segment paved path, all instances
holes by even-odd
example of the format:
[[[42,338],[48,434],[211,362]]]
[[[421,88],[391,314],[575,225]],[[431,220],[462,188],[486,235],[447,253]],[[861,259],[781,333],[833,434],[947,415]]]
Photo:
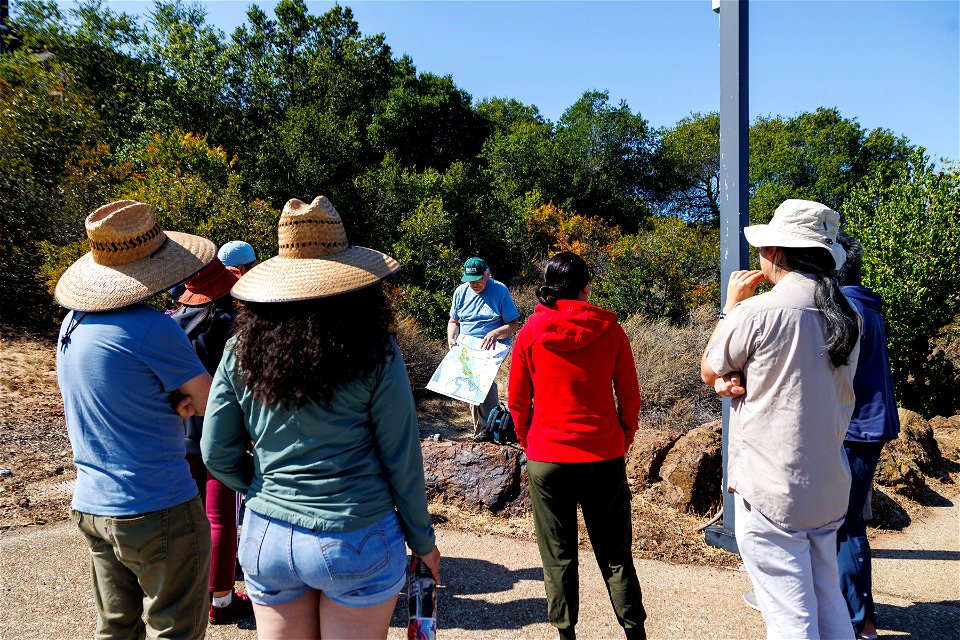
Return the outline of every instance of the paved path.
[[[441,529],[437,541],[444,555],[440,596],[441,640],[494,638],[548,640],[555,634],[546,623],[541,569],[535,544],[496,536]],[[915,521],[905,532],[886,534],[875,541],[875,582],[881,637],[960,640],[960,513],[956,501],[943,500],[941,505],[930,509],[926,519]],[[74,526],[67,522],[42,527],[21,529],[0,534],[0,638],[23,639],[91,638],[94,614],[88,574],[85,546]],[[648,616],[648,635],[652,639],[727,639],[760,640],[765,636],[760,615],[742,605],[741,593],[751,587],[744,572],[637,560]],[[577,635],[584,640],[622,638],[590,551],[581,555],[581,612]],[[256,632],[235,626],[212,627],[206,637],[213,640],[253,640]],[[405,637],[400,604],[388,637],[399,640]]]

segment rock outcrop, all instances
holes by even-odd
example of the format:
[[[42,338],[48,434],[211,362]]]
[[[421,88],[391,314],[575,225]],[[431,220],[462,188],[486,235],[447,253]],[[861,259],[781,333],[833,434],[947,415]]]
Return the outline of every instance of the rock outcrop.
[[[633,481],[635,489],[647,488],[660,480],[659,474],[662,465],[670,450],[681,436],[680,433],[665,432],[641,429],[637,434],[628,455],[627,470],[628,478]]]
[[[915,462],[898,448],[889,446],[884,446],[878,463],[874,479],[877,484],[886,488],[891,491],[912,499],[916,499],[924,489],[926,484],[923,474]]]
[[[960,462],[960,414],[949,417],[937,416],[928,421],[933,430],[933,434],[942,456],[947,459],[955,463]]]
[[[928,472],[941,460],[941,453],[931,425],[921,416],[915,412],[902,408],[898,410],[901,426],[901,432],[898,438],[891,443],[891,447],[915,462],[921,471]]]
[[[721,435],[718,422],[695,428],[679,438],[667,454],[660,468],[659,474],[662,481],[657,490],[667,503],[680,510],[701,514],[707,513],[719,506],[721,495],[722,464],[721,459]]]
[[[436,499],[473,513],[487,512],[499,515],[522,515],[529,512],[530,506],[525,457],[520,447],[504,446],[487,443],[462,442],[425,440],[421,442],[428,499]]]

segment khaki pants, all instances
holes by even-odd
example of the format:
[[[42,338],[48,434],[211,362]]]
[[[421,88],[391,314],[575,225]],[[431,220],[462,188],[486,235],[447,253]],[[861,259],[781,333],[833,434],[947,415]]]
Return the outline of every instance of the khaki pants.
[[[481,405],[470,405],[471,409],[471,415],[473,420],[475,437],[488,427],[487,419],[491,410],[499,405],[498,387],[496,382],[493,382],[488,393]]]
[[[211,553],[210,528],[201,501],[199,497],[164,510],[133,516],[98,516],[71,510],[72,518],[84,536],[90,549],[94,596],[98,611],[98,620],[95,638],[99,640],[154,638],[193,640],[203,637],[208,623],[209,605],[208,585]]]

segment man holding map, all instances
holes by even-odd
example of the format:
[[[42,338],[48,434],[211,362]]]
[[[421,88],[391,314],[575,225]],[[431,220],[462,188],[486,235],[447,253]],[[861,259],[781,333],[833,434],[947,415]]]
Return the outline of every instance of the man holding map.
[[[499,341],[507,344],[519,328],[519,313],[506,286],[492,278],[488,267],[484,260],[473,256],[464,263],[462,283],[454,292],[447,332],[449,349],[458,345],[457,339],[459,335],[470,336],[481,340],[482,349],[493,349]],[[474,439],[479,440],[488,439],[487,418],[491,410],[499,404],[498,388],[495,381],[481,404],[471,404],[471,413],[474,424]]]

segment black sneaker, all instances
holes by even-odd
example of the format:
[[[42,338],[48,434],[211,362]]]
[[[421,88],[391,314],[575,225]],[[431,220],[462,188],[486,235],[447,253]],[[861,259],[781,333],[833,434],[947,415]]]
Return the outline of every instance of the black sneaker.
[[[234,591],[230,604],[224,607],[216,607],[211,603],[209,615],[209,621],[211,625],[231,624],[253,615],[253,605],[248,596],[245,594]]]

